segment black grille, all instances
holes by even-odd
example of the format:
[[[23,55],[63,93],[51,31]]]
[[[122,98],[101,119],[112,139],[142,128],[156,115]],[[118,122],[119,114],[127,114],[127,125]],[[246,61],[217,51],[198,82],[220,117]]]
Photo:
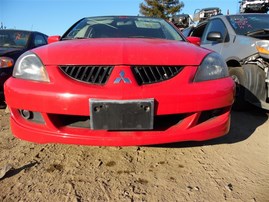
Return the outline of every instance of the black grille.
[[[132,66],[132,70],[139,85],[148,84],[159,82],[170,79],[171,78],[178,74],[183,68],[184,67],[178,66]]]
[[[56,124],[55,126],[59,128],[64,127],[70,127],[81,128],[92,129],[90,123],[90,116],[84,116],[68,115],[52,114],[48,114],[51,121]],[[180,123],[183,119],[187,117],[187,114],[175,114],[173,115],[164,115],[154,116],[154,126],[153,130],[156,131],[164,131]]]
[[[69,66],[60,66],[60,68],[65,74],[74,79],[78,81],[95,84],[105,84],[107,81],[112,71],[113,67],[114,66],[85,66],[71,65]]]

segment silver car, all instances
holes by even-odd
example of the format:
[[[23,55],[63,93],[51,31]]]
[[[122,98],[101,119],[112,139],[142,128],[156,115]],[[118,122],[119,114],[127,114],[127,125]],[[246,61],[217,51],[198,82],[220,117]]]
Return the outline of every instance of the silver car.
[[[187,28],[182,31],[185,36],[195,36],[201,38],[201,46],[215,51],[221,54],[225,60],[229,68],[229,72],[237,85],[236,102],[235,100],[234,108],[239,109],[246,109],[250,103],[262,108],[269,110],[269,14],[240,14],[238,15],[221,15],[212,17],[206,21],[203,22],[194,27]]]

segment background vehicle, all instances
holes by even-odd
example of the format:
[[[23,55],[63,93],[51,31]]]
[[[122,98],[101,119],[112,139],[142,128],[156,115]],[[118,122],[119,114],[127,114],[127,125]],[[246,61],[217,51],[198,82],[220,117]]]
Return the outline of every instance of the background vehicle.
[[[188,27],[193,24],[194,24],[194,22],[188,14],[180,14],[172,16],[171,21],[175,26],[181,30]]]
[[[239,2],[240,4],[240,13],[267,13],[269,9],[269,0],[244,0]]]
[[[215,16],[199,24],[195,27],[190,27],[182,31],[185,36],[192,36],[201,37],[201,46],[216,51],[222,55],[228,65],[230,74],[237,84],[237,90],[236,101],[234,107],[238,109],[243,109],[247,107],[245,100],[257,106],[265,109],[269,109],[269,28],[269,14],[238,14],[240,15],[219,16]]]
[[[221,14],[221,9],[217,7],[208,7],[210,8],[196,9],[194,12],[193,21],[197,22],[201,22],[211,17],[212,16]]]
[[[37,32],[33,31],[15,30],[4,29],[0,29],[0,104],[1,108],[5,107],[4,98],[3,87],[4,83],[12,74],[13,68],[16,61],[18,57],[26,51],[33,48],[41,46],[47,44],[47,35]]]
[[[190,43],[172,24],[163,19],[137,16],[101,16],[95,17],[83,18],[72,26],[63,36],[52,36],[48,38],[49,45],[34,49],[23,54],[16,63],[12,77],[5,82],[5,94],[7,103],[11,111],[11,128],[15,136],[25,140],[41,143],[61,143],[95,145],[144,145],[193,140],[201,141],[225,135],[229,131],[231,106],[233,105],[235,84],[229,76],[227,66],[219,54]]]

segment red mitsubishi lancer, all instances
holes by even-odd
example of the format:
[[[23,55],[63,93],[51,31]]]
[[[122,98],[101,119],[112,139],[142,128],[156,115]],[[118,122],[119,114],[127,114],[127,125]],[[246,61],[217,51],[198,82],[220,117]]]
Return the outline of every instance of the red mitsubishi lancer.
[[[179,31],[168,22],[162,19],[136,16],[105,16],[83,18],[76,23],[62,36],[53,36],[48,39],[50,44],[24,53],[16,62],[12,77],[5,82],[5,93],[6,101],[11,112],[11,129],[15,136],[24,140],[40,143],[56,143],[90,145],[124,146],[131,145],[146,145],[185,141],[202,141],[218,137],[228,133],[230,125],[230,113],[234,98],[234,82],[228,75],[227,66],[219,54],[190,43],[191,39],[184,38]]]

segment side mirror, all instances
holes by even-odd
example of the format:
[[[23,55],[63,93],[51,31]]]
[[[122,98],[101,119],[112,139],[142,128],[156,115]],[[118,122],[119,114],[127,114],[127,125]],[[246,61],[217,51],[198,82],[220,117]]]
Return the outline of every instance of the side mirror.
[[[49,36],[48,39],[48,44],[60,41],[61,37],[57,35],[53,36]]]
[[[195,45],[200,46],[201,40],[199,37],[195,37],[189,36],[191,37],[187,37],[187,40],[191,43]]]
[[[222,42],[223,41],[223,37],[221,33],[219,32],[210,32],[207,36],[207,40],[210,41]]]

